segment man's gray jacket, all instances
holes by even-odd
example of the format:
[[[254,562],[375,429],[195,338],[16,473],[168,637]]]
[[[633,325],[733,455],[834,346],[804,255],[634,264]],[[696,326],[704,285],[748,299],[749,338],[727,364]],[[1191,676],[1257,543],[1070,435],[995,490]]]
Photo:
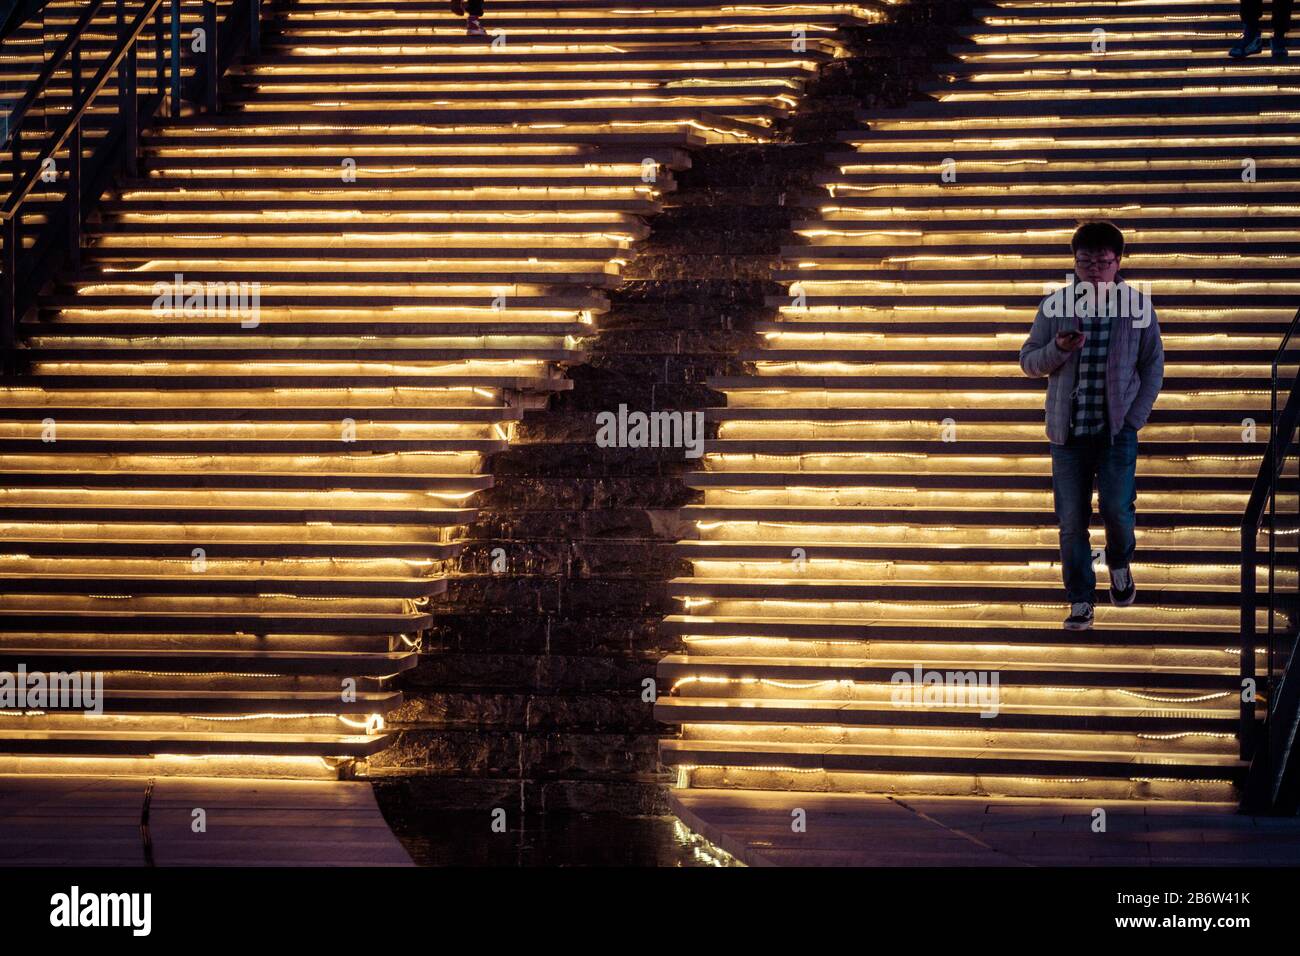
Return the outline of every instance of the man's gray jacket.
[[[1106,404],[1111,436],[1117,434],[1126,423],[1138,430],[1145,425],[1162,384],[1164,367],[1163,347],[1156,314],[1148,298],[1121,280],[1114,284],[1115,300],[1110,303],[1112,318],[1106,368]],[[1068,286],[1045,297],[1040,303],[1029,336],[1019,352],[1020,367],[1029,377],[1049,377],[1046,404],[1046,429],[1050,443],[1064,444],[1069,435],[1073,398],[1081,349],[1066,353],[1054,342],[1058,332],[1081,329],[1078,309],[1073,308],[1078,294],[1075,286]]]

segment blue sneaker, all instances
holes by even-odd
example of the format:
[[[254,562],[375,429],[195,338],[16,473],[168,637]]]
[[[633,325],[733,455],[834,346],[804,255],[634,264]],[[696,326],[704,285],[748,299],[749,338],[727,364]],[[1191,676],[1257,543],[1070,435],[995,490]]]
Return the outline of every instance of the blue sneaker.
[[[1071,606],[1071,614],[1064,622],[1063,627],[1068,630],[1081,630],[1090,629],[1093,624],[1094,611],[1092,603],[1086,602],[1074,602]]]
[[[1110,576],[1111,580],[1110,595],[1110,602],[1117,607],[1126,607],[1134,603],[1136,595],[1136,588],[1129,568],[1111,569]]]
[[[1231,57],[1239,59],[1250,56],[1261,51],[1263,47],[1263,40],[1259,32],[1247,30],[1239,41],[1228,51]]]

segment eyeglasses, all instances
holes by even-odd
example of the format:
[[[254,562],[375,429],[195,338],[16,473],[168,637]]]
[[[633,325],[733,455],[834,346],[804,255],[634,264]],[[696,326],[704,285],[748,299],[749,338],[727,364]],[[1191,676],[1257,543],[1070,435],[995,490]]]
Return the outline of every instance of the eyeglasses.
[[[1076,264],[1084,266],[1106,266],[1114,264],[1118,261],[1116,257],[1112,255],[1097,257],[1082,255],[1076,255],[1075,260]]]

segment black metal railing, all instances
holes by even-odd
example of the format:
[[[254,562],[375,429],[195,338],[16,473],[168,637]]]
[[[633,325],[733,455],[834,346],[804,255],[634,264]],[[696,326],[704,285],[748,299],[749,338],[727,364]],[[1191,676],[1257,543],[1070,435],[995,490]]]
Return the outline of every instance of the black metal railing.
[[[1294,746],[1297,717],[1300,712],[1300,671],[1289,666],[1296,645],[1298,596],[1297,572],[1300,568],[1300,443],[1296,432],[1300,423],[1300,379],[1295,372],[1300,364],[1300,340],[1296,335],[1300,314],[1298,310],[1272,360],[1269,441],[1243,517],[1241,528],[1241,649],[1240,672],[1243,688],[1240,715],[1241,756],[1251,761],[1242,805],[1253,812],[1292,814],[1296,812],[1300,757]],[[1261,566],[1267,571],[1262,595],[1258,578]]]
[[[164,108],[172,118],[180,117],[184,100],[216,110],[220,75],[245,48],[256,52],[260,35],[261,0],[242,0],[228,5],[222,18],[215,0],[202,0],[203,43],[182,43],[182,0],[90,0],[71,25],[42,33],[44,41],[54,46],[36,77],[24,85],[3,127],[10,186],[0,205],[0,372],[10,375],[22,372],[18,342],[18,321],[34,304],[40,288],[60,268],[79,264],[84,217],[117,170],[136,176],[140,117],[153,117]],[[105,28],[113,36],[106,52],[101,51]],[[116,97],[102,96],[116,77]]]

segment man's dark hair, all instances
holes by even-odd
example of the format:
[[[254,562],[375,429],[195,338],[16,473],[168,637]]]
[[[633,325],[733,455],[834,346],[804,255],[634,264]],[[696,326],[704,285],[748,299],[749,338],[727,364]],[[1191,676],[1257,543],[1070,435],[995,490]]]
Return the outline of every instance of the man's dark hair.
[[[1091,251],[1112,251],[1117,259],[1123,256],[1124,238],[1120,229],[1110,222],[1102,221],[1082,223],[1073,235],[1071,242],[1071,251],[1077,254],[1080,250]]]

